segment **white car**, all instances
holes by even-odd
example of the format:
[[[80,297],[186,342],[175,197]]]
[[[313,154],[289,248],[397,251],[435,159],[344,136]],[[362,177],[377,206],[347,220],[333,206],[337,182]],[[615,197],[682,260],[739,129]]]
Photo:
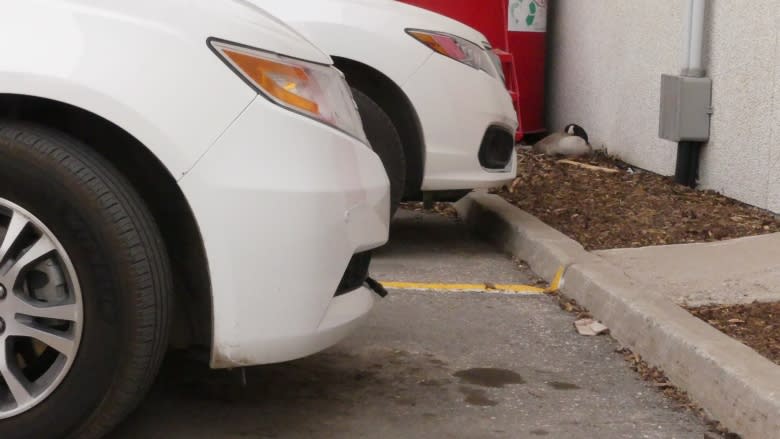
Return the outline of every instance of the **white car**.
[[[383,160],[391,182],[394,207],[402,198],[420,200],[421,192],[440,192],[461,193],[470,189],[500,186],[514,179],[516,172],[514,141],[518,125],[517,116],[504,82],[500,63],[482,34],[470,27],[441,15],[392,0],[251,0],[294,27],[334,58],[336,66],[343,71],[353,89],[371,144]]]
[[[369,251],[388,240],[389,184],[380,160],[367,143],[350,89],[330,58],[276,18],[242,0],[139,0],[126,2],[89,0],[5,0],[0,18],[0,407],[0,439],[93,438],[101,436],[133,409],[151,384],[167,346],[201,345],[208,349],[211,367],[222,368],[283,361],[311,354],[339,341],[365,317],[377,298],[367,274]]]

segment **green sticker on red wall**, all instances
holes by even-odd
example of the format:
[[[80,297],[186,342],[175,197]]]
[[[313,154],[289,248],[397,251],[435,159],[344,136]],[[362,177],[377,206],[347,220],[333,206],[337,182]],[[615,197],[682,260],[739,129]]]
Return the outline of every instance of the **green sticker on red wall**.
[[[547,20],[547,4],[548,0],[508,0],[509,21],[508,26],[509,31],[526,32],[545,32]]]

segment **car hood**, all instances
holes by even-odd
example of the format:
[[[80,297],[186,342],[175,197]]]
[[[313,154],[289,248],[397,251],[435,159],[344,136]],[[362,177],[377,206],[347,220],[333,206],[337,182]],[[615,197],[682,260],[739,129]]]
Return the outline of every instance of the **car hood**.
[[[246,0],[228,0],[224,1],[204,0],[158,0],[154,1],[86,0],[66,0],[54,7],[72,8],[91,15],[101,15],[115,20],[132,22],[174,35],[185,41],[204,44],[210,36],[314,62],[332,64],[332,59],[295,30],[256,4]]]
[[[488,40],[482,33],[464,24],[440,14],[393,0],[248,0],[285,20],[294,23],[301,21],[313,22],[318,20],[329,21],[343,20],[343,24],[350,25],[350,21],[360,19],[361,16],[370,17],[381,17],[381,28],[393,28],[400,31],[407,29],[419,29],[447,33],[461,37],[480,45],[484,45]]]

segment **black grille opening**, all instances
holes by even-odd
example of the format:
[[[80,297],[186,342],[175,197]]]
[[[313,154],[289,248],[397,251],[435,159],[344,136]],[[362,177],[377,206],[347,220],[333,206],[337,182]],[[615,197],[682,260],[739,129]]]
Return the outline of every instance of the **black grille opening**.
[[[502,170],[510,163],[515,146],[514,135],[503,128],[494,126],[488,129],[483,139],[478,155],[481,166],[487,169]]]
[[[364,252],[353,255],[348,265],[337,289],[335,296],[346,294],[359,288],[365,283],[368,277],[371,258],[371,252]]]

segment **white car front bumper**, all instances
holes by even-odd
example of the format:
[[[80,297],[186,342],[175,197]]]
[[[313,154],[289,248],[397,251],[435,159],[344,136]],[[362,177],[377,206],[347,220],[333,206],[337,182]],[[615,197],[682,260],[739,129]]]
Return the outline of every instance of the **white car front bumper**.
[[[318,122],[289,112],[259,97],[238,118],[181,182],[199,225],[208,257],[213,300],[213,338],[211,367],[221,368],[287,361],[317,352],[339,341],[364,319],[374,303],[375,294],[364,286],[338,296],[334,295],[353,255],[375,248],[386,242],[389,228],[389,182],[379,159],[368,146]]]
[[[516,158],[513,152],[507,164],[500,168],[489,168],[482,165],[479,158],[480,148],[490,127],[507,134],[506,142],[514,143],[514,138],[518,125],[517,116],[506,88],[501,81],[485,73],[438,54],[433,54],[419,70],[405,83],[403,90],[413,102],[422,126],[425,142],[425,161],[422,191],[452,190],[497,187],[509,182],[516,177]]]

